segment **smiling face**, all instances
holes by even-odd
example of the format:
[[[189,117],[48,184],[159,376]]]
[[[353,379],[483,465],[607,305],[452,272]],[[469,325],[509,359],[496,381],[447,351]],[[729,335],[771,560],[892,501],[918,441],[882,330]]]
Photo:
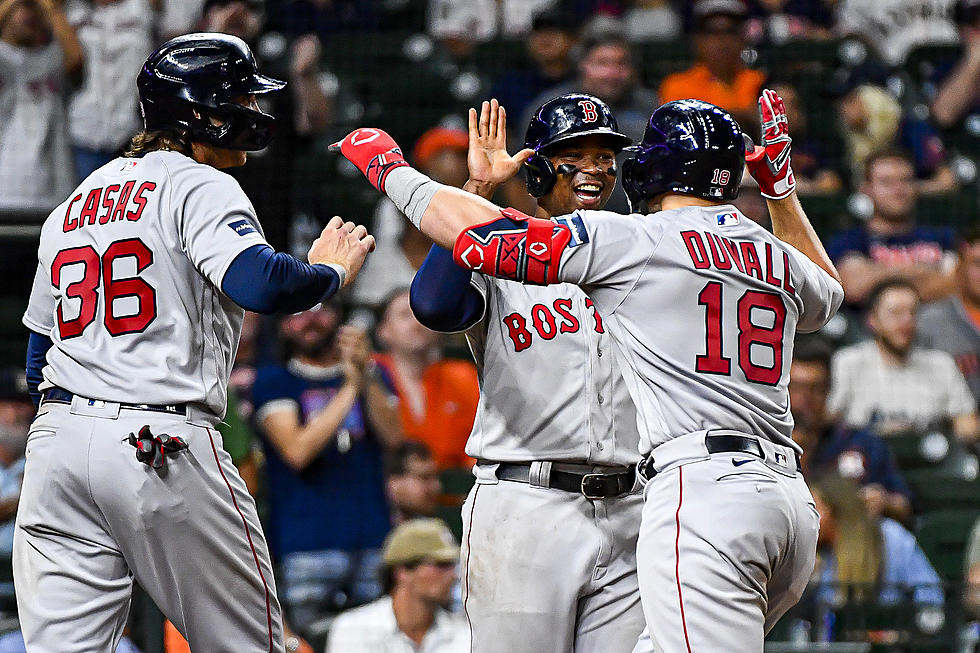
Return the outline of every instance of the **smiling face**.
[[[554,216],[567,214],[577,209],[601,209],[606,203],[615,187],[616,171],[616,150],[609,144],[609,139],[601,135],[595,134],[572,139],[557,145],[557,149],[550,153],[549,159],[557,171],[560,166],[573,166],[575,171],[570,174],[558,173],[555,185],[549,193],[539,199],[539,206],[546,210],[549,215]]]

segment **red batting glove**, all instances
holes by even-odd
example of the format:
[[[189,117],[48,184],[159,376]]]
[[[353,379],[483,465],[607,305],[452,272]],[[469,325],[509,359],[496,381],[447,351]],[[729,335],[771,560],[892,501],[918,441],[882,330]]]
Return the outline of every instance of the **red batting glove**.
[[[795,190],[796,182],[790,164],[791,138],[788,133],[788,124],[785,107],[781,98],[772,90],[764,89],[758,101],[760,111],[762,130],[762,146],[754,146],[754,149],[746,154],[746,162],[751,175],[759,183],[761,194],[766,198],[776,200],[786,198]]]
[[[399,146],[385,131],[375,128],[358,128],[339,141],[331,145],[330,149],[337,150],[363,173],[371,184],[384,194],[384,185],[387,175],[396,168],[408,165]]]

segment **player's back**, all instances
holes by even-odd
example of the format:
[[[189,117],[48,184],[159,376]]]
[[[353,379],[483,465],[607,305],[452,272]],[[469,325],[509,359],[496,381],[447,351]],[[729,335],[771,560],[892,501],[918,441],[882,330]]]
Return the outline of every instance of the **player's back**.
[[[839,305],[843,295],[840,285],[792,246],[787,245],[729,205],[707,207],[687,207],[648,215],[620,217],[614,226],[606,216],[588,220],[589,235],[597,240],[585,279],[602,284],[586,288],[601,310],[616,318],[607,322],[628,361],[627,379],[643,424],[644,452],[666,440],[697,430],[728,428],[761,435],[791,447],[792,420],[787,389],[794,337],[797,330],[814,330],[826,322]],[[615,239],[622,240],[629,251],[616,250]],[[595,231],[603,223],[606,231]]]
[[[236,182],[227,175],[176,152],[156,151],[139,158],[117,158],[91,174],[48,218],[42,227],[38,271],[24,324],[52,339],[42,389],[52,384],[82,396],[110,401],[157,404],[197,403],[220,418],[224,411],[227,379],[237,346],[243,312],[219,291],[221,279],[232,259],[246,247],[264,242],[253,209]]]

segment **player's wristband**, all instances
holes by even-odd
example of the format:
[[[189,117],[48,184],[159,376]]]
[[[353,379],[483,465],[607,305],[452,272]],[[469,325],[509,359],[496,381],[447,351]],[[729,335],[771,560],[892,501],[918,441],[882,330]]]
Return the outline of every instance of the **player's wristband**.
[[[388,174],[385,187],[385,192],[401,212],[405,214],[416,228],[420,228],[421,220],[432,198],[443,186],[415,169],[405,166],[393,170]]]

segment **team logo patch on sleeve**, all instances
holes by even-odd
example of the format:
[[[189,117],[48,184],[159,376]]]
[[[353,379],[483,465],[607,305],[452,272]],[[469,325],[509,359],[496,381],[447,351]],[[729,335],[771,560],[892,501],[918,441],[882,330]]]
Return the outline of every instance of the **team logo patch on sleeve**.
[[[241,237],[250,233],[254,233],[257,231],[252,224],[246,219],[242,219],[227,224],[227,225]]]
[[[715,216],[717,224],[720,227],[731,226],[738,225],[740,219],[738,213],[734,212],[730,212],[726,213],[719,213]]]
[[[567,247],[571,248],[579,246],[589,242],[589,237],[582,218],[577,214],[571,214],[573,215],[560,217],[554,220],[555,223],[568,227],[571,237]]]

